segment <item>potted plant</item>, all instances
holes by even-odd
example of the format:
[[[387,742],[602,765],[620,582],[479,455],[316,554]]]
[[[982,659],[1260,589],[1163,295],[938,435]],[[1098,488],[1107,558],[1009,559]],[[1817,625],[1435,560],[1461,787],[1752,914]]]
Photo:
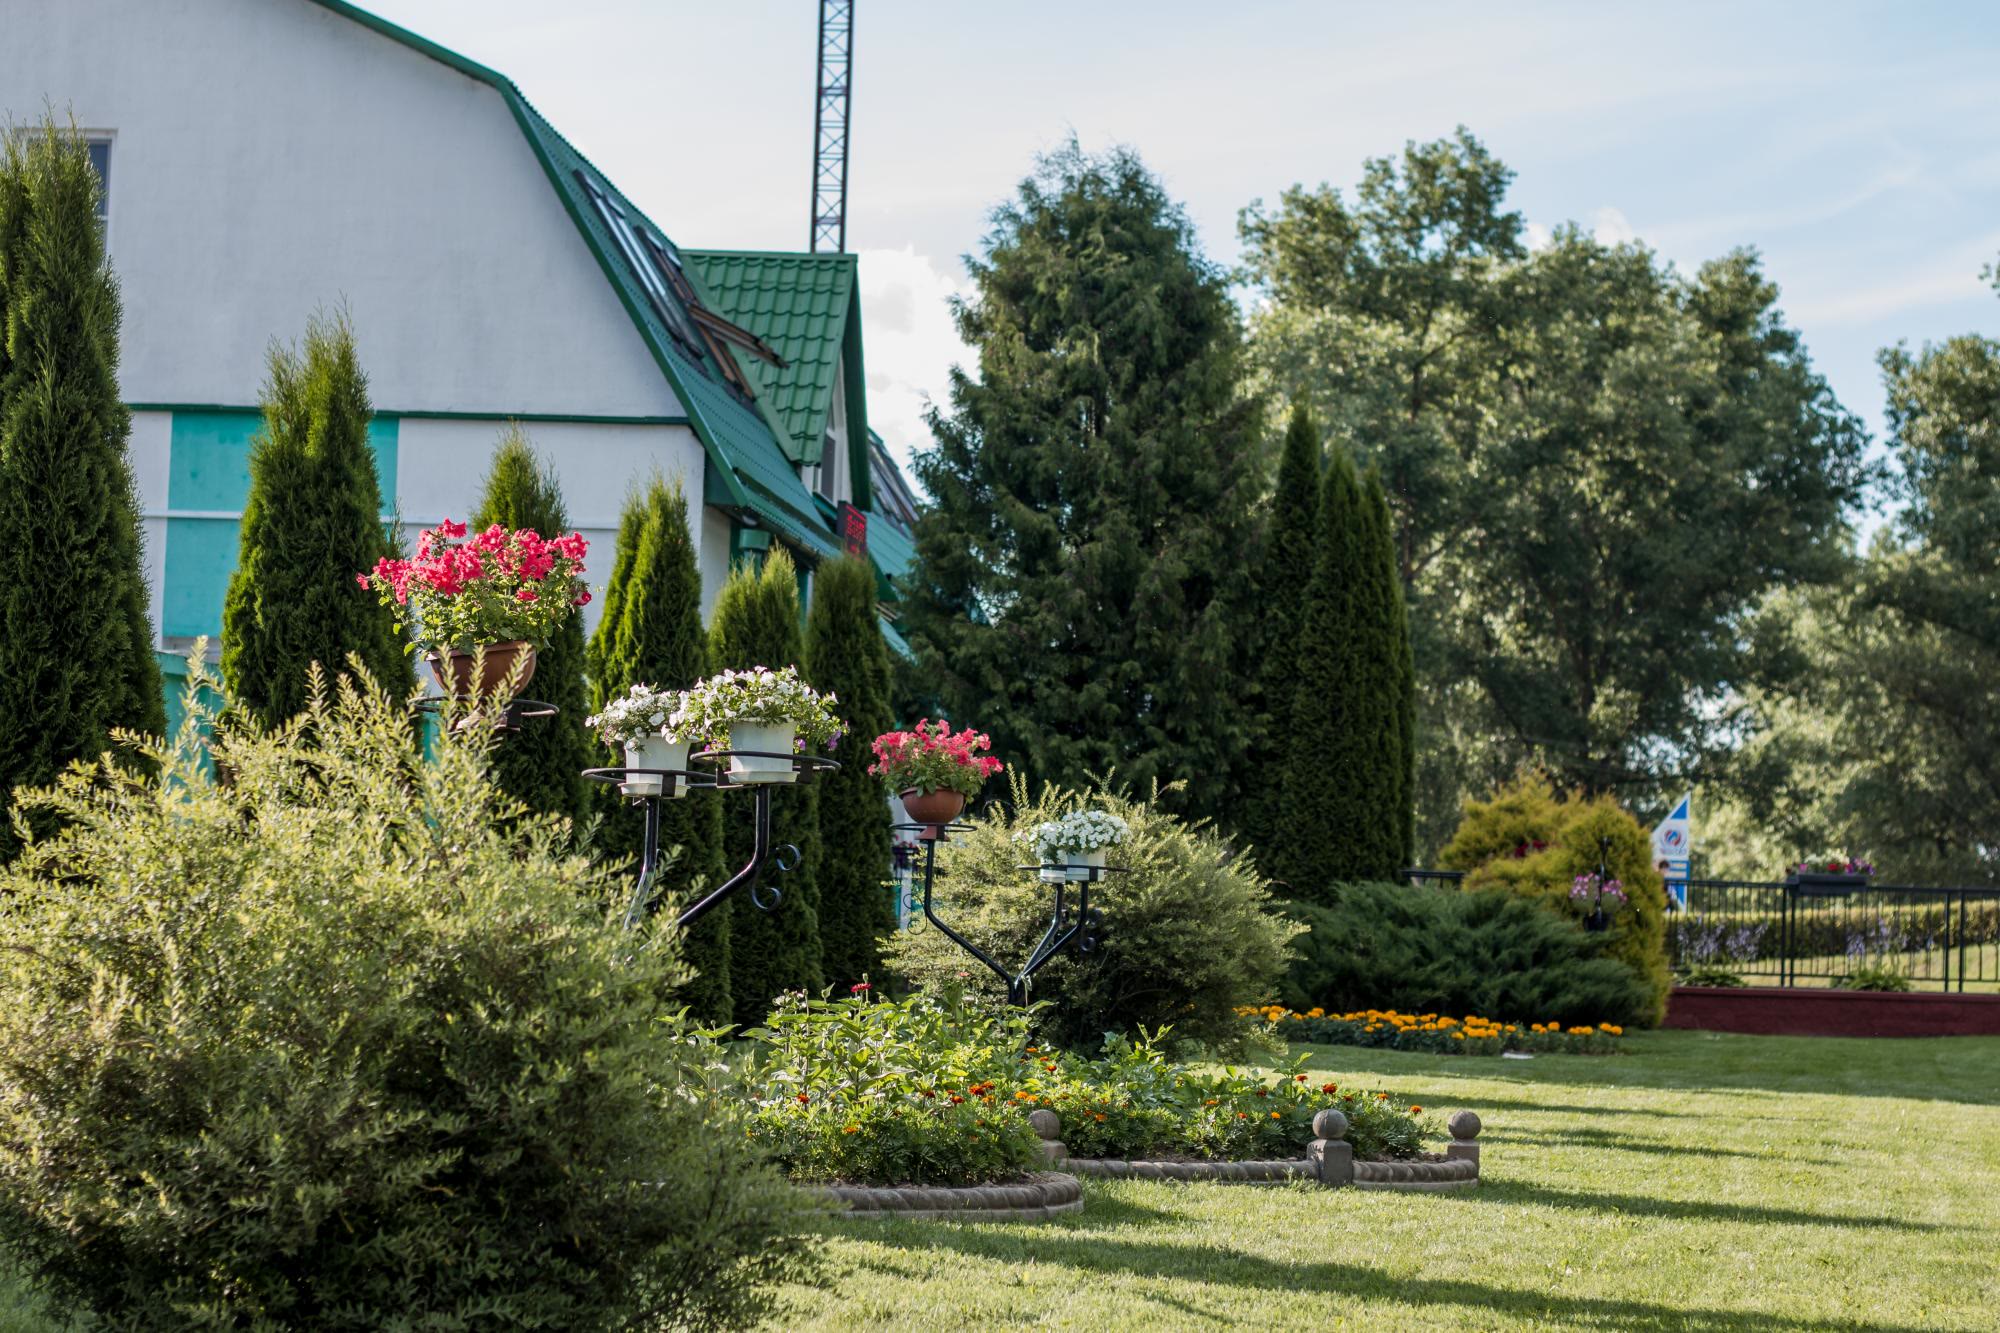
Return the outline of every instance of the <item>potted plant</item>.
[[[685,696],[683,712],[689,732],[717,749],[730,751],[729,780],[747,784],[776,784],[796,782],[797,771],[789,757],[811,746],[836,744],[843,728],[831,709],[838,697],[818,692],[800,678],[795,666],[776,671],[760,666],[745,671],[729,670],[699,681]]]
[[[1850,856],[1830,856],[1801,861],[1789,870],[1785,883],[1808,893],[1833,894],[1867,887],[1876,869],[1871,862]]]
[[[868,771],[883,777],[891,790],[897,792],[912,821],[928,826],[921,837],[933,839],[938,829],[954,820],[991,775],[1003,769],[1000,761],[982,752],[990,749],[990,737],[967,728],[954,735],[947,722],[922,719],[911,731],[891,731],[876,737],[871,746],[877,759]]]
[[[1588,906],[1590,910],[1585,919],[1586,926],[1593,931],[1604,931],[1609,925],[1607,905],[1612,913],[1629,902],[1620,880],[1608,876],[1602,872],[1587,872],[1574,877],[1569,895],[1572,902]]]
[[[1058,819],[1037,825],[1032,831],[1032,838],[1042,865],[1041,878],[1049,882],[1063,880],[1088,881],[1106,865],[1106,849],[1123,843],[1129,834],[1129,824],[1119,816],[1095,809],[1074,811]]]
[[[627,769],[685,770],[687,766],[689,745],[694,736],[683,715],[685,692],[659,690],[639,682],[625,695],[614,698],[586,722],[607,744],[622,748]],[[682,777],[640,773],[629,776],[619,789],[631,796],[657,796],[663,792],[678,799],[687,790]]]
[[[414,560],[381,559],[372,572],[356,575],[361,587],[372,590],[394,611],[398,630],[415,621],[409,651],[422,650],[444,692],[458,698],[490,696],[512,679],[517,692],[532,678],[537,647],[592,597],[582,580],[587,540],[576,532],[549,541],[530,529],[509,530],[497,524],[468,539],[466,525],[448,519],[420,534]]]

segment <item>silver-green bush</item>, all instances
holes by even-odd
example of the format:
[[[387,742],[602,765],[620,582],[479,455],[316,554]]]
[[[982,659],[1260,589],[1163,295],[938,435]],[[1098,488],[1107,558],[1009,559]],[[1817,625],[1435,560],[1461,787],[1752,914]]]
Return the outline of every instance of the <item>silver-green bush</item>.
[[[1074,809],[1097,808],[1119,815],[1131,825],[1127,842],[1109,850],[1110,863],[1125,868],[1091,887],[1091,903],[1105,916],[1102,944],[1089,956],[1066,951],[1036,975],[1032,995],[1053,1002],[1037,1021],[1046,1038],[1073,1048],[1095,1051],[1105,1034],[1171,1026],[1173,1038],[1226,1052],[1240,1046],[1248,1029],[1235,1010],[1275,996],[1290,959],[1288,940],[1302,929],[1277,914],[1266,883],[1247,859],[1235,857],[1205,821],[1184,822],[1150,799],[1117,792],[1076,793],[1049,786],[1033,797],[1017,776],[1008,809],[979,819],[970,832],[953,834],[939,854],[938,914],[1005,965],[1024,961],[1050,923],[1051,892],[1020,866],[1035,859],[1034,850],[1014,836]],[[994,999],[1004,999],[1006,987],[941,933],[928,927],[896,935],[888,949],[890,968],[927,989],[940,989],[959,980]]]
[[[58,816],[62,832],[31,845],[0,877],[7,948],[0,950],[0,1245],[63,1308],[92,1312],[111,1328],[581,1329],[735,1325],[765,1312],[773,1285],[812,1264],[795,1193],[755,1158],[703,1089],[704,1040],[667,1006],[684,972],[672,934],[627,935],[607,910],[620,886],[564,847],[555,822],[528,816],[489,780],[490,736],[478,726],[420,745],[410,718],[371,685],[344,681],[332,695],[316,680],[308,712],[280,728],[219,736],[215,753],[232,782],[218,787],[201,761],[200,710],[172,745],[137,744],[150,766],[80,768],[22,801]]]

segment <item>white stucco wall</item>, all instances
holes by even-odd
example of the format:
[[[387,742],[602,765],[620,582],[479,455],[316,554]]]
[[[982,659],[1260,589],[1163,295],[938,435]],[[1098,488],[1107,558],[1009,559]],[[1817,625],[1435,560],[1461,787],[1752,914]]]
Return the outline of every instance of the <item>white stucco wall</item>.
[[[308,0],[0,0],[0,117],[38,121],[46,104],[87,130],[112,132],[109,235],[126,308],[120,383],[127,402],[241,406],[255,403],[270,340],[296,338],[314,309],[346,302],[379,409],[612,416],[680,415],[679,405],[496,90]]]
[[[166,542],[166,511],[168,503],[168,472],[171,412],[133,412],[128,448],[140,510],[143,543],[142,564],[149,592],[149,617],[156,629],[162,622],[162,599]]]

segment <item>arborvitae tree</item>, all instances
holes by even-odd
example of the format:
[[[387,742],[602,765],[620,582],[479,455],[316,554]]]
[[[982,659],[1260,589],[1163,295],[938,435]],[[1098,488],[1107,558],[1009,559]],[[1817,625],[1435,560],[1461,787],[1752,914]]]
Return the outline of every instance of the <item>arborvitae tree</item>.
[[[525,692],[558,708],[557,716],[528,722],[508,737],[495,753],[495,771],[504,788],[533,809],[580,820],[585,813],[586,784],[579,774],[593,759],[586,729],[585,639],[580,612],[570,617],[550,641],[538,650],[535,674]],[[469,522],[475,532],[497,523],[509,529],[531,529],[547,540],[563,536],[570,526],[555,471],[540,462],[522,429],[510,425],[497,447],[482,497]]]
[[[355,578],[391,551],[382,521],[383,501],[369,438],[370,400],[347,317],[316,315],[308,322],[303,348],[274,345],[269,354],[263,425],[250,452],[250,487],[241,524],[239,559],[224,601],[222,671],[225,685],[244,710],[269,724],[290,718],[306,706],[308,670],[315,661],[330,671],[343,670],[351,654],[391,690],[407,690],[415,678],[392,614],[370,593],[356,589]]]
[[[1260,740],[1236,820],[1237,831],[1255,850],[1261,865],[1271,866],[1271,854],[1287,832],[1282,806],[1284,770],[1292,724],[1292,707],[1298,679],[1298,649],[1303,630],[1304,604],[1319,544],[1321,520],[1321,443],[1308,407],[1295,406],[1285,435],[1270,506],[1258,584],[1259,622],[1258,702],[1263,714]]]
[[[1306,599],[1289,751],[1284,775],[1283,833],[1274,848],[1273,869],[1293,897],[1308,901],[1327,901],[1327,887],[1338,882],[1393,879],[1402,841],[1392,812],[1401,783],[1402,762],[1397,742],[1397,683],[1388,649],[1388,615],[1376,569],[1378,558],[1363,490],[1349,454],[1336,447],[1324,484],[1319,547]]]
[[[48,784],[69,761],[104,753],[112,728],[164,731],[164,704],[142,568],[138,506],[126,449],[130,423],[116,384],[120,304],[97,211],[100,186],[81,138],[46,121],[40,133],[0,136],[0,798],[11,786]],[[11,830],[0,819],[0,856],[15,849]]]
[[[1397,561],[1394,530],[1381,471],[1371,466],[1365,480],[1365,498],[1371,559],[1369,571],[1377,615],[1378,668],[1385,674],[1383,687],[1391,712],[1395,783],[1383,790],[1383,815],[1393,834],[1389,847],[1398,870],[1412,866],[1415,855],[1415,671],[1409,619]]]
[[[1139,791],[1155,780],[1187,784],[1166,798],[1181,813],[1234,816],[1258,726],[1254,689],[1243,685],[1251,670],[1258,527],[1253,511],[1266,483],[1258,404],[1241,391],[1239,326],[1226,275],[1198,253],[1187,216],[1129,150],[1093,158],[1073,144],[1045,159],[996,218],[985,256],[970,263],[977,293],[956,312],[962,338],[979,352],[978,374],[952,374],[952,411],[931,418],[936,444],[916,465],[933,501],[920,520],[907,624],[949,716],[989,732],[999,758],[1039,779],[1080,788],[1112,770]]]
[[[817,567],[806,634],[807,673],[815,688],[837,694],[836,712],[845,724],[845,735],[834,756],[843,766],[817,781],[821,857],[818,870],[819,922],[825,980],[839,991],[881,972],[880,940],[895,926],[892,898],[884,886],[890,866],[889,811],[882,779],[868,772],[871,739],[889,729],[892,719],[888,702],[889,658],[878,619],[875,575],[868,562],[846,557]]]
[[[792,844],[800,850],[800,862],[790,873],[779,873],[768,863],[761,876],[765,884],[780,889],[783,900],[768,913],[756,907],[746,889],[733,897],[731,979],[736,1022],[762,1023],[774,998],[786,990],[818,991],[824,983],[818,919],[819,901],[816,876],[820,852],[815,784],[780,788],[771,795],[773,844]],[[711,659],[713,670],[803,665],[797,570],[783,548],[773,548],[760,570],[746,565],[734,569],[718,598],[711,627]],[[725,820],[725,845],[731,865],[742,865],[751,855],[753,831],[748,815],[749,796],[735,793]]]
[[[708,646],[700,616],[701,584],[684,491],[657,478],[625,505],[611,582],[606,591],[604,613],[591,643],[595,706],[641,682],[662,689],[685,689],[708,673]],[[693,791],[683,797],[661,801],[660,849],[679,848],[676,858],[663,869],[664,887],[678,894],[712,891],[728,877],[723,848],[723,798],[715,792]],[[731,1022],[731,909],[722,906],[695,924],[683,942],[683,955],[696,974],[682,993],[691,1010],[707,1022]],[[609,849],[636,859],[643,845],[642,813],[606,787],[608,801],[615,802],[603,836]],[[623,763],[622,752],[602,762]],[[679,904],[683,898],[669,898],[662,908]]]

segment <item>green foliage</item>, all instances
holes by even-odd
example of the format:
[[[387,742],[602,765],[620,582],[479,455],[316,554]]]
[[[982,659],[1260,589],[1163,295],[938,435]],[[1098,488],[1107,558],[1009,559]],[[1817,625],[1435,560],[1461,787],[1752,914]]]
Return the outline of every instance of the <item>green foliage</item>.
[[[701,620],[701,585],[685,493],[655,477],[643,491],[628,500],[621,515],[617,549],[600,622],[589,648],[595,706],[599,709],[640,681],[660,689],[686,689],[709,673],[709,648]],[[711,790],[661,802],[661,848],[678,850],[663,873],[669,882],[689,895],[718,887],[729,876],[724,859],[722,795]],[[731,911],[713,910],[686,933],[681,949],[694,974],[681,994],[692,1011],[707,1021],[725,1023],[735,1017],[731,993]],[[643,819],[639,809],[619,799],[614,788],[605,787],[603,801],[608,816],[601,840],[611,852],[637,859],[643,847]],[[622,752],[602,759],[602,763],[623,763]]]
[[[581,614],[572,613],[539,650],[530,694],[559,708],[558,716],[526,725],[507,739],[494,756],[495,774],[503,787],[533,810],[579,820],[585,815],[586,785],[579,773],[595,761],[583,721],[589,710],[584,676],[586,653]],[[569,520],[555,471],[538,459],[523,430],[510,425],[496,449],[482,496],[468,526],[477,531],[496,523],[511,530],[527,529],[550,541],[569,532]]]
[[[233,698],[266,726],[296,715],[305,705],[311,664],[341,671],[351,654],[378,680],[405,694],[414,678],[393,614],[355,586],[355,577],[391,553],[381,519],[383,504],[368,434],[372,408],[345,313],[312,317],[302,348],[272,345],[262,399],[264,423],[250,453],[250,488],[242,519],[238,563],[229,583],[223,612],[222,677]]]
[[[1287,910],[1310,929],[1295,944],[1300,956],[1282,992],[1294,1009],[1321,1008],[1334,1014],[1375,1009],[1581,1024],[1639,1022],[1653,1010],[1652,995],[1622,960],[1603,956],[1603,942],[1567,916],[1503,891],[1461,893],[1388,884],[1353,883],[1335,886],[1330,903],[1294,905]]]
[[[1725,967],[1710,965],[1691,967],[1676,977],[1676,984],[1687,986],[1718,988],[1739,988],[1747,984],[1740,974]]]
[[[0,135],[0,790],[49,782],[71,760],[95,758],[107,750],[114,727],[163,732],[166,718],[141,567],[138,509],[126,448],[130,420],[116,385],[120,303],[96,210],[99,185],[81,137],[48,121],[36,132]],[[0,857],[14,848],[14,834],[0,824]]]
[[[1320,547],[1322,450],[1318,429],[1308,407],[1295,406],[1285,434],[1269,510],[1258,589],[1261,634],[1257,678],[1262,732],[1235,823],[1244,840],[1267,866],[1276,867],[1273,857],[1288,831],[1283,809],[1285,771],[1291,749],[1293,706],[1299,678],[1299,646],[1303,639],[1306,598]]]
[[[771,912],[756,907],[747,888],[732,898],[731,985],[735,1022],[751,1027],[763,1021],[775,997],[789,990],[818,991],[824,982],[819,920],[818,866],[821,854],[816,783],[777,789],[771,796],[773,845],[791,844],[799,849],[799,863],[787,874],[768,864],[763,874],[783,896]],[[803,658],[797,571],[783,548],[773,548],[760,569],[745,565],[733,569],[715,604],[710,630],[710,670],[797,667]],[[724,844],[730,865],[746,864],[751,856],[753,831],[749,819],[737,818],[726,822]]]
[[[1868,478],[1862,425],[1838,404],[1777,310],[1777,291],[1750,252],[1738,250],[1683,277],[1637,243],[1611,246],[1567,226],[1533,253],[1523,244],[1523,218],[1504,204],[1512,173],[1465,131],[1368,164],[1358,191],[1288,189],[1274,210],[1254,205],[1242,215],[1246,279],[1262,299],[1252,320],[1252,358],[1279,393],[1312,406],[1334,437],[1383,473],[1419,661],[1425,846],[1445,840],[1462,796],[1486,790],[1528,760],[1587,790],[1668,776],[1728,748],[1737,737],[1732,701],[1746,685],[1796,676],[1803,663],[1742,632],[1745,619],[1774,588],[1838,579],[1847,535],[1843,517],[1860,501]]]
[[[423,751],[407,713],[364,675],[329,698],[315,672],[305,715],[268,732],[240,709],[213,742],[237,776],[226,790],[207,779],[202,729],[216,721],[189,689],[191,719],[171,746],[149,749],[157,777],[97,767],[26,798],[62,816],[62,834],[30,845],[1,880],[12,946],[0,958],[0,1241],[60,1305],[122,1330],[198,1326],[320,1329],[713,1327],[753,1322],[770,1307],[768,1288],[809,1258],[796,1195],[763,1166],[704,1086],[705,1041],[665,1001],[682,970],[672,936],[621,930],[615,879],[566,850],[563,824],[525,811],[489,779],[490,732],[448,728]]]
[[[845,736],[833,755],[843,766],[818,780],[820,930],[823,974],[828,984],[842,988],[880,973],[880,939],[895,927],[893,899],[885,885],[890,869],[889,807],[881,778],[869,772],[869,741],[890,728],[887,651],[878,619],[873,568],[864,560],[843,559],[822,564],[815,572],[805,643],[809,679],[819,690],[837,695],[836,712],[844,724]]]
[[[1298,928],[1276,916],[1266,881],[1204,822],[1186,822],[1166,810],[1156,796],[1137,797],[1118,791],[1072,792],[1050,785],[1031,797],[1023,777],[1014,775],[1011,807],[975,821],[973,831],[955,835],[939,851],[940,915],[1002,963],[1024,961],[1049,924],[1050,893],[1033,873],[1020,870],[1026,850],[1016,836],[1074,809],[1099,808],[1126,819],[1131,833],[1110,859],[1127,869],[1092,886],[1091,902],[1105,920],[1101,947],[1085,957],[1065,951],[1035,975],[1034,995],[1052,1001],[1041,1020],[1050,1041],[1072,1048],[1094,1048],[1107,1031],[1131,1032],[1171,1025],[1177,1038],[1229,1050],[1244,1038],[1235,1008],[1264,999],[1275,990],[1289,960],[1287,942]],[[969,984],[991,998],[1005,997],[1005,987],[934,929],[898,933],[886,949],[893,970],[928,990],[941,991],[969,971]]]
[[[1907,974],[1883,964],[1864,964],[1833,980],[1833,988],[1857,991],[1901,993],[1913,990],[1913,982]]]
[[[1383,674],[1379,685],[1392,717],[1391,738],[1394,758],[1393,787],[1385,786],[1381,796],[1383,813],[1391,822],[1398,870],[1415,864],[1416,746],[1415,666],[1409,620],[1401,581],[1398,575],[1390,512],[1380,471],[1371,468],[1366,478],[1364,498],[1371,558],[1369,573],[1377,618],[1378,668]]]
[[[961,337],[979,353],[978,374],[953,373],[950,412],[933,415],[934,448],[918,457],[917,473],[933,501],[920,518],[904,623],[945,716],[988,732],[1003,762],[1073,787],[1114,768],[1142,787],[1157,780],[1177,812],[1214,817],[1234,814],[1258,729],[1255,690],[1231,685],[1252,676],[1258,527],[1254,513],[1266,479],[1257,403],[1240,392],[1240,331],[1226,276],[1196,253],[1191,223],[1132,152],[1087,156],[1073,142],[1045,159],[996,216],[983,256],[969,262],[977,293],[956,312]]]
[[[1632,1021],[1653,1024],[1663,1018],[1670,979],[1665,956],[1665,884],[1653,864],[1649,832],[1608,797],[1558,796],[1548,778],[1528,773],[1498,792],[1489,802],[1467,802],[1464,821],[1439,857],[1442,866],[1467,872],[1461,886],[1468,891],[1496,888],[1530,899],[1573,920],[1592,906],[1572,900],[1571,889],[1577,876],[1595,872],[1601,857],[1610,877],[1622,881],[1630,905],[1612,914],[1603,953],[1624,963],[1647,991],[1646,1004]]]
[[[1291,898],[1323,902],[1333,882],[1392,878],[1405,866],[1409,821],[1403,763],[1401,709],[1407,642],[1386,545],[1386,524],[1378,522],[1346,451],[1335,449],[1325,477],[1317,545],[1293,667],[1295,685],[1286,750],[1280,827],[1266,860]]]

